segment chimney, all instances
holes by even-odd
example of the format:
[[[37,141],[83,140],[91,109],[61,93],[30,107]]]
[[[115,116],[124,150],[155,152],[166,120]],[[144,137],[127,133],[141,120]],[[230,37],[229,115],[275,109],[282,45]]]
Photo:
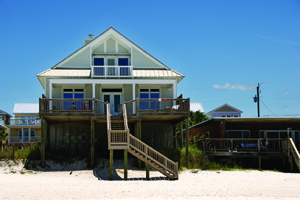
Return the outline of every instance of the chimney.
[[[90,42],[94,39],[94,34],[89,34],[89,38],[83,38],[84,42],[84,45],[88,44]]]

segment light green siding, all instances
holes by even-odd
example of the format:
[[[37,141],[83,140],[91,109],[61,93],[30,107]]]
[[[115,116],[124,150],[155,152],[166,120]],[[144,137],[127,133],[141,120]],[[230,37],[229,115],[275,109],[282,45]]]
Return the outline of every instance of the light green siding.
[[[171,87],[170,91],[168,88],[161,88],[160,93],[161,96],[159,97],[164,98],[173,98],[173,91]]]
[[[107,41],[107,53],[116,53],[115,48],[115,40],[111,39],[110,39],[108,40]]]
[[[54,88],[53,86],[52,93],[52,98],[63,98],[62,93],[62,87],[60,86],[55,86]]]
[[[88,48],[82,52],[68,61],[61,66],[66,66],[66,67],[70,66],[74,67],[78,67],[83,68],[81,67],[89,68],[90,66],[90,55],[89,48]]]
[[[136,67],[149,67],[153,66],[158,67],[160,66],[154,62],[138,51],[134,49],[133,50],[133,66]]]
[[[118,53],[130,53],[129,50],[124,47],[120,44],[118,44]]]
[[[104,44],[101,44],[100,46],[93,50],[93,53],[104,53]]]

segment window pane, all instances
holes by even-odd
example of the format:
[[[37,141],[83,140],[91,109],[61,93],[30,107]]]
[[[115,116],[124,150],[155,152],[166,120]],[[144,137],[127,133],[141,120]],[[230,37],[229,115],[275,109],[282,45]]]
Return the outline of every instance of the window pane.
[[[94,58],[94,65],[97,66],[104,66],[104,58]]]
[[[119,66],[128,66],[128,58],[119,58],[118,61]]]
[[[62,98],[67,99],[73,99],[73,93],[64,93],[64,97]]]
[[[84,94],[82,93],[75,93],[74,96],[75,99],[83,99],[84,98]]]
[[[129,68],[127,67],[120,67],[120,75],[129,75]]]
[[[108,59],[108,66],[114,66],[115,64],[115,60],[113,59]]]
[[[147,93],[140,93],[140,99],[149,99],[149,94]]]
[[[150,96],[151,99],[158,99],[159,97],[159,93],[151,93]]]
[[[102,75],[102,77],[105,73],[105,68],[103,67],[95,67],[94,70],[94,75]]]

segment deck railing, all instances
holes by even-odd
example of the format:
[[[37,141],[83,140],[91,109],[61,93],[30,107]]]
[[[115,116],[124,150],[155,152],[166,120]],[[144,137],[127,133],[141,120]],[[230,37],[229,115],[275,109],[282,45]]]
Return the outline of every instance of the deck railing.
[[[124,103],[126,105],[127,113],[129,114],[133,114],[133,108],[136,108],[135,109],[138,114],[141,113],[151,113],[155,112],[166,113],[177,113],[188,114],[190,110],[190,98],[184,99],[179,98],[175,99],[165,98],[160,98],[158,99],[138,99],[129,101]],[[122,105],[120,105],[119,108],[119,114],[122,114]]]
[[[144,156],[144,160],[142,160],[146,163],[150,162],[149,161],[154,163],[164,169],[169,172],[167,173],[173,174],[174,178],[178,178],[178,163],[171,160],[165,156],[149,146],[140,140],[130,134],[129,135],[129,147],[136,151]]]
[[[287,150],[287,145],[286,140],[288,139],[260,139],[256,138],[246,139],[239,139],[217,138],[208,138],[206,139],[205,140],[205,151],[217,151],[238,152],[254,152],[252,151],[259,152],[267,151],[269,152],[271,151],[276,152],[280,151],[281,152]]]
[[[288,150],[291,151],[292,154],[295,162],[299,170],[300,170],[300,155],[291,137],[290,139],[289,137],[288,142]]]
[[[39,110],[40,114],[51,113],[58,113],[62,112],[73,113],[88,113],[100,115],[105,115],[107,110],[106,106],[107,104],[108,103],[95,99],[47,99],[45,98],[41,99],[40,97],[39,102]]]
[[[92,66],[92,70],[91,73],[92,77],[104,77],[102,78],[109,77],[114,77],[114,78],[118,77],[122,78],[123,77],[132,77],[133,75],[133,66]]]
[[[25,125],[34,126],[41,125],[41,120],[38,118],[34,119],[20,118],[12,118],[14,119],[10,119],[10,125],[23,125],[21,126]]]
[[[5,126],[4,120],[0,119],[0,125]]]
[[[41,141],[41,136],[30,136],[32,137],[26,136],[10,136],[9,141],[11,143],[36,143]]]

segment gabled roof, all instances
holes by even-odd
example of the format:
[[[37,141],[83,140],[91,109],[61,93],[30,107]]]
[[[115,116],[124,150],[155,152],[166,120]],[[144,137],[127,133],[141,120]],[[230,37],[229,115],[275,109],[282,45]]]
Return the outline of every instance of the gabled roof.
[[[102,40],[110,35],[118,36],[124,40],[122,41],[133,46],[139,51],[143,54],[146,55],[156,62],[158,63],[166,69],[171,69],[165,65],[161,62],[148,53],[137,45],[127,38],[112,27],[111,27],[96,37],[88,43],[83,46],[67,57],[60,62],[51,68],[54,69],[58,67],[70,59],[86,49],[91,47],[98,43],[98,42]]]
[[[216,112],[229,112],[227,111],[236,112],[243,113],[242,111],[237,109],[233,107],[228,104],[225,104],[207,113],[208,114]],[[227,109],[225,108],[229,109],[225,111],[224,108]]]
[[[190,111],[195,112],[200,111],[198,112],[204,113],[204,110],[201,104],[202,103],[190,103]]]
[[[7,115],[11,117],[11,115],[6,112],[2,110],[0,110],[0,115]]]
[[[15,103],[13,113],[16,114],[38,114],[39,112],[39,104],[37,103]]]

